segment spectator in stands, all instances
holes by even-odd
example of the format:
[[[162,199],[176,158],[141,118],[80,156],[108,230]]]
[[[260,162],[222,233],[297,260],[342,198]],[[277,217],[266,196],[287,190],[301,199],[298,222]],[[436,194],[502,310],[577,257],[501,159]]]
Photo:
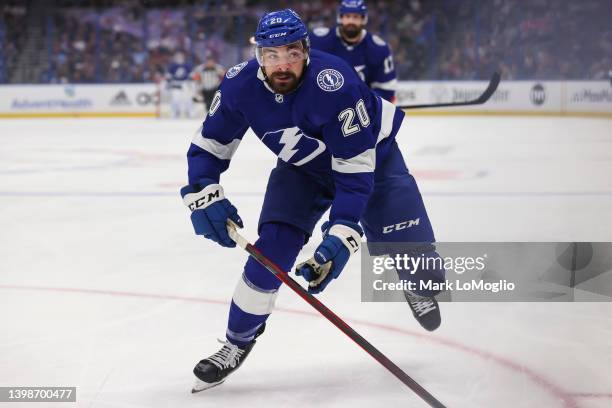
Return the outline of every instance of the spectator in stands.
[[[494,69],[500,69],[506,79],[601,79],[607,77],[612,53],[612,30],[608,21],[612,11],[612,0],[582,0],[578,2],[555,0],[490,0],[411,0],[407,1],[369,0],[369,29],[384,35],[393,51],[398,78],[405,80],[432,79],[486,79]],[[335,21],[336,0],[264,0],[255,2],[244,0],[212,1],[178,0],[47,0],[46,4],[51,12],[45,24],[49,56],[45,74],[40,80],[51,82],[138,82],[159,80],[177,50],[184,50],[188,60],[197,63],[204,60],[207,52],[216,53],[224,66],[233,65],[253,55],[244,33],[251,32],[263,11],[286,6],[294,7],[309,23],[311,29],[322,25],[331,26]],[[38,3],[24,0],[4,0],[0,6],[0,16],[4,29],[0,37],[0,62],[6,81],[14,74],[27,36],[28,25],[26,19],[28,8]]]

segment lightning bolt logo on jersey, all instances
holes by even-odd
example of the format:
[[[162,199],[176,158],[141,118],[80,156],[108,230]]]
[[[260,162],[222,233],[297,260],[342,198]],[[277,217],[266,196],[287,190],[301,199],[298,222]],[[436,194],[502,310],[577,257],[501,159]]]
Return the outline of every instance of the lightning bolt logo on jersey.
[[[178,81],[183,81],[188,79],[191,71],[191,65],[187,64],[181,64],[173,63],[168,67],[168,71],[170,79]]]
[[[186,63],[180,64],[176,63],[169,64],[167,77],[170,87],[177,88],[181,88],[183,83],[190,79],[191,65]]]
[[[297,126],[292,128],[284,129],[265,133],[261,140],[284,162],[299,166],[307,163],[325,151],[326,147],[324,143],[319,140],[306,136]]]

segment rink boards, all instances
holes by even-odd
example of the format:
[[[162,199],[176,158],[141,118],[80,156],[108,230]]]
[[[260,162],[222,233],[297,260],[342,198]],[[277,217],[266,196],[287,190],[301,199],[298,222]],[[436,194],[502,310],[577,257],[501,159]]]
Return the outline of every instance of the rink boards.
[[[63,84],[41,85],[0,85],[0,118],[99,117],[166,117],[168,98],[164,98],[160,86],[154,83],[137,84]],[[487,115],[560,116],[612,117],[612,83],[608,81],[502,81],[494,95],[485,105],[457,108],[414,110],[409,113],[420,115]],[[400,81],[397,85],[397,104],[402,105],[451,102],[459,102],[476,98],[487,86],[487,81]]]

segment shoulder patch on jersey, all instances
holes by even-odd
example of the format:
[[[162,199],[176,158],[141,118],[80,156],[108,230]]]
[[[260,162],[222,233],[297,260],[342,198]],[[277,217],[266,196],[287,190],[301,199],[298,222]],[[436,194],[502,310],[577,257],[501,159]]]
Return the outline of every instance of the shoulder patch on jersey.
[[[373,34],[372,36],[373,42],[377,45],[381,46],[385,46],[387,45],[385,41],[380,37],[377,35]]]
[[[326,36],[330,31],[331,30],[327,27],[318,27],[313,30],[313,34],[320,37]]]
[[[340,72],[334,69],[323,69],[317,76],[317,83],[319,87],[323,90],[327,92],[332,92],[336,91],[342,87],[344,83],[344,78]]]
[[[227,71],[226,76],[229,80],[230,79],[236,76],[248,63],[248,61],[245,61],[232,67]]]

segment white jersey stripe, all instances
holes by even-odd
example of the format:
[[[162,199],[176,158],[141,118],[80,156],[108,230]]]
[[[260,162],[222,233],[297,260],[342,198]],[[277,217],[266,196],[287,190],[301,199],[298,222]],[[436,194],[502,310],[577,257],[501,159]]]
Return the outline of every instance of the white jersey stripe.
[[[396,111],[396,106],[381,97],[380,99],[382,103],[381,120],[381,125],[376,144],[380,143],[383,140],[390,136],[393,129],[393,122]]]
[[[332,170],[342,173],[350,173],[373,172],[375,168],[376,158],[376,149],[372,148],[367,150],[360,154],[349,159],[337,158],[332,156]]]
[[[208,152],[218,158],[222,160],[230,160],[236,151],[242,139],[233,139],[230,143],[226,144],[222,144],[215,140],[204,137],[199,133],[194,136],[192,143],[197,146]]]
[[[395,91],[396,89],[397,83],[397,79],[392,79],[392,80],[385,82],[373,82],[370,84],[371,88],[375,88],[384,90]]]

